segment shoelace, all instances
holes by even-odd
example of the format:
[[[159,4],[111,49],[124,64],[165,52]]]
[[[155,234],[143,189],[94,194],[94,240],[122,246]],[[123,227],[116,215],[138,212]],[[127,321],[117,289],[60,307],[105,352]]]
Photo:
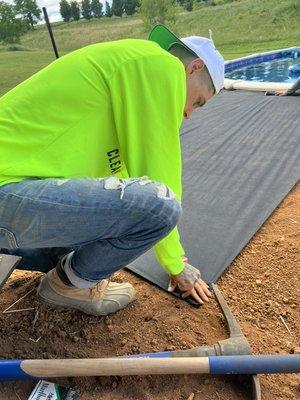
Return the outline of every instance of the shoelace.
[[[99,282],[94,287],[90,288],[90,293],[93,299],[96,295],[97,297],[101,297],[104,295],[105,291],[111,280],[111,278],[107,278],[109,279],[102,280]]]

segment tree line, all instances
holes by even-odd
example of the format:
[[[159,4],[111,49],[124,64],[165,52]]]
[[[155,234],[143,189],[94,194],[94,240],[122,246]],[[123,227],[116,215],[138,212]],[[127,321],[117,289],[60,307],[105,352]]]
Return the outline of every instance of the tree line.
[[[108,1],[105,1],[105,8],[100,0],[83,0],[79,2],[75,0],[67,1],[69,0],[60,0],[60,13],[64,22],[68,22],[71,20],[77,21],[81,18],[89,20],[93,18],[110,17],[114,16],[121,17],[125,14],[130,16],[141,10],[143,15],[143,10],[152,15],[167,14],[175,10],[177,4],[187,11],[192,11],[196,4],[207,4],[212,3],[212,0],[113,0],[111,6]]]
[[[104,16],[109,17],[115,16],[120,17],[125,13],[128,15],[133,15],[137,10],[140,5],[140,0],[113,0],[111,6],[107,0],[105,3],[105,8],[103,7],[103,3],[99,0],[82,0],[82,2],[73,1],[61,0],[59,4],[60,6],[60,13],[62,18],[64,22],[68,22],[71,20],[77,21],[82,18],[89,20],[93,18],[100,18]]]
[[[60,12],[62,18],[64,22],[77,21],[81,18],[89,20],[93,18],[100,18],[104,16],[109,18],[113,16],[120,17],[125,14],[128,15],[132,15],[141,10],[149,10],[149,14],[160,14],[165,12],[164,10],[171,10],[174,6],[178,5],[187,11],[192,11],[196,4],[213,4],[213,0],[113,0],[111,5],[107,0],[105,3],[105,8],[100,0],[82,0],[81,2],[75,1],[61,0],[59,4]]]

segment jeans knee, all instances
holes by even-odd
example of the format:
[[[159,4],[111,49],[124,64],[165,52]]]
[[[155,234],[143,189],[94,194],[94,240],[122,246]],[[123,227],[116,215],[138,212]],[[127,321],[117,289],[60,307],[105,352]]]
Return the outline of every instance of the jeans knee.
[[[182,213],[182,209],[180,203],[174,198],[170,200],[165,200],[164,208],[165,210],[165,215],[166,225],[170,227],[170,231],[177,225],[180,219]]]
[[[157,229],[157,219],[159,219],[164,231],[168,230],[171,231],[177,224],[180,218],[182,211],[180,203],[177,200],[173,191],[166,185],[160,182],[151,180],[146,176],[135,178],[122,179],[113,176],[104,180],[104,189],[109,190],[118,190],[120,194],[120,200],[129,202],[131,207],[134,209],[139,209],[145,211],[145,222],[151,220]]]
[[[165,226],[170,231],[176,226],[181,216],[182,212],[181,204],[177,200],[173,191],[166,185],[160,182],[153,181],[153,185],[156,198],[155,205],[154,207],[160,218],[162,219]]]

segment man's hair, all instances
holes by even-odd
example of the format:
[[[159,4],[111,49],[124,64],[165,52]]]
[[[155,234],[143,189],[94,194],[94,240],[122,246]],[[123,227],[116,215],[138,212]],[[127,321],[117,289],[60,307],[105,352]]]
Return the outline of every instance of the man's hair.
[[[173,55],[177,57],[182,61],[185,66],[189,64],[192,61],[200,57],[198,57],[179,43],[174,43],[169,49],[168,51]],[[206,66],[205,64],[202,70],[201,69],[200,75],[201,83],[206,85],[209,89],[211,92],[215,93],[215,88],[212,79]]]

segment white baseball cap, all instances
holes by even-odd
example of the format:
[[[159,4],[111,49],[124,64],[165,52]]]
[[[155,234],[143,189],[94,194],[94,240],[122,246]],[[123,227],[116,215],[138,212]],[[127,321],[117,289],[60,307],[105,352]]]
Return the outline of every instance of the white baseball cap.
[[[212,40],[204,37],[196,36],[187,37],[180,39],[178,38],[163,25],[156,25],[152,30],[149,36],[149,39],[159,44],[164,49],[168,51],[173,44],[178,43],[185,47],[197,57],[203,60],[209,72],[215,88],[215,94],[219,93],[224,85],[224,60],[222,56],[216,48]]]

